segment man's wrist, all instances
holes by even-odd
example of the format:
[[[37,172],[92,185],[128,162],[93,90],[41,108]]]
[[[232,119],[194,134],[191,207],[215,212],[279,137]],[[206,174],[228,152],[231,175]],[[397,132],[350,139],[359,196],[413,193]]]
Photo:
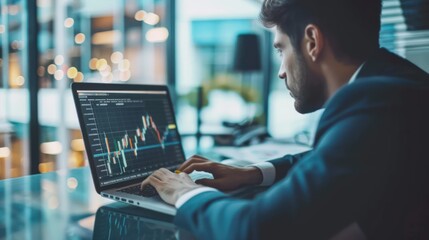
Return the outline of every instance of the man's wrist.
[[[189,200],[195,196],[200,194],[204,192],[213,191],[218,191],[218,190],[208,187],[200,186],[196,188],[195,188],[184,193],[176,199],[175,204],[174,204],[177,209],[181,207],[183,205]]]
[[[275,168],[273,164],[269,162],[262,162],[251,165],[252,166],[258,168],[260,172],[262,175],[262,179],[259,183],[258,185],[261,186],[271,186],[275,181],[276,172]]]
[[[243,175],[245,179],[244,178],[245,185],[257,185],[261,184],[263,180],[263,176],[262,172],[259,168],[252,166],[248,166],[250,167],[245,167],[241,170],[243,170]]]
[[[178,199],[187,193],[199,188],[203,187],[201,186],[195,186],[191,187],[186,187],[181,189],[177,191],[176,190],[176,195],[174,199],[175,204],[176,203]]]

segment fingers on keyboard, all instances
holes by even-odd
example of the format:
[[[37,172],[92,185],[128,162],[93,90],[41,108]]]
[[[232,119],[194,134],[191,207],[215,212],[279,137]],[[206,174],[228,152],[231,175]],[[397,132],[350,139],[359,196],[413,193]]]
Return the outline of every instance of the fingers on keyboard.
[[[155,188],[151,185],[147,185],[142,189],[141,194],[142,192],[142,196],[146,197],[150,197],[158,195],[158,194]]]

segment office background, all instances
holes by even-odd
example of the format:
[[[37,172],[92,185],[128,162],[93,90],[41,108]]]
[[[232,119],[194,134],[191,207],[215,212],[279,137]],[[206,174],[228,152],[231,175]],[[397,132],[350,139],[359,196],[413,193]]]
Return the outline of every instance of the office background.
[[[239,122],[248,118],[254,118],[267,127],[274,138],[288,138],[304,133],[311,137],[321,111],[307,115],[300,115],[293,109],[293,101],[285,89],[284,83],[276,78],[280,60],[272,47],[273,32],[262,27],[257,18],[261,0],[115,0],[39,0],[35,1],[15,0],[1,0],[0,29],[0,179],[15,177],[67,168],[86,166],[83,143],[70,91],[70,83],[75,82],[90,82],[142,84],[167,84],[172,88],[179,128],[188,154],[196,151],[197,115],[197,88],[202,87],[204,95],[201,113],[201,131],[203,135],[199,147],[206,150],[213,145],[213,139],[207,135],[225,132],[221,126],[223,121]],[[381,45],[409,59],[429,72],[429,0],[383,0]],[[234,66],[237,37],[244,33],[256,34],[260,40],[261,66],[248,72]]]

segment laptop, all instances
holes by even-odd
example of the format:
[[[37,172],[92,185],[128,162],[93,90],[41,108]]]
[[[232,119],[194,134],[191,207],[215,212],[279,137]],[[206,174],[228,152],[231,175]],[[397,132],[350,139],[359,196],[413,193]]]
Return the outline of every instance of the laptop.
[[[166,168],[172,171],[176,170],[186,159],[183,150],[181,140],[177,126],[169,91],[167,86],[151,85],[109,84],[86,83],[72,83],[73,96],[82,133],[93,180],[97,193],[104,197],[175,216],[176,211],[175,207],[163,202],[159,196],[147,197],[142,196],[140,189],[141,182],[159,168]]]

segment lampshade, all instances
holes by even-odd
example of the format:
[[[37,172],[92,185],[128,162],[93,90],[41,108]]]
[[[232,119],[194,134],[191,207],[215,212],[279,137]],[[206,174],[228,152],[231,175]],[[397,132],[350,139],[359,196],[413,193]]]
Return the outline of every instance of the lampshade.
[[[233,69],[237,71],[256,71],[261,70],[261,59],[260,46],[259,35],[251,33],[247,33],[245,34],[238,34],[237,38],[235,50],[234,62]]]
[[[429,29],[429,13],[428,15],[429,7],[429,1],[425,0],[400,0],[403,16],[404,16],[406,25],[408,30],[425,30]]]

